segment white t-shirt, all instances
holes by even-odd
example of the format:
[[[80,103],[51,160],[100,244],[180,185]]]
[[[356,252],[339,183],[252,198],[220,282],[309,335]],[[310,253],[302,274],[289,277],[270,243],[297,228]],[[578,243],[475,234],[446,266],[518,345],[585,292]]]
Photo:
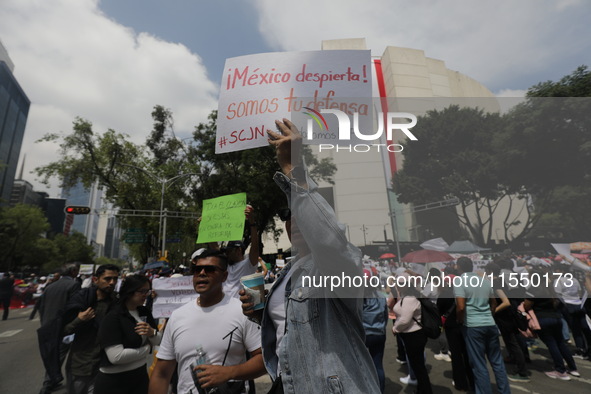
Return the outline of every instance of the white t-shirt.
[[[230,337],[232,342],[224,365],[236,365],[246,361],[245,352],[251,352],[261,347],[261,335],[259,326],[251,322],[243,315],[240,301],[226,295],[221,302],[211,307],[204,308],[197,305],[197,300],[192,300],[173,312],[165,329],[161,344],[156,358],[167,360],[176,360],[178,364],[178,372],[179,378],[177,392],[182,393],[187,393],[191,390],[196,391],[190,372],[190,365],[195,361],[197,345],[201,345],[205,351],[211,364],[221,366],[228,347]]]
[[[244,276],[254,274],[256,271],[256,264],[254,267],[250,262],[250,258],[247,256],[246,258],[239,262],[232,265],[228,264],[228,276],[226,280],[223,284],[223,290],[225,294],[235,298],[240,298],[238,293],[241,288],[240,278]]]
[[[568,279],[564,277],[560,277],[560,278],[554,282],[555,291],[561,300],[565,303],[575,305],[582,305],[582,301],[579,295],[581,288],[579,283],[576,278],[572,278]]]

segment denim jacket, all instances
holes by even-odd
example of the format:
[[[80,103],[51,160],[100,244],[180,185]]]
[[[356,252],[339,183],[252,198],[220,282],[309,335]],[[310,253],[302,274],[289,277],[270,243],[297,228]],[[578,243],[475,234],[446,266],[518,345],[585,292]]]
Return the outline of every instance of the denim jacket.
[[[267,301],[290,269],[295,270],[285,291],[286,309],[286,330],[280,348],[276,350],[276,332],[267,308],[265,308],[262,321],[262,349],[266,368],[274,381],[279,374],[277,368],[279,356],[284,393],[380,393],[376,370],[365,344],[365,337],[362,319],[363,290],[339,294],[331,293],[330,288],[312,287],[302,287],[303,275],[362,275],[361,252],[346,240],[344,229],[337,221],[332,208],[318,193],[316,184],[308,178],[309,190],[302,189],[279,172],[274,176],[275,181],[288,197],[293,215],[296,219],[301,233],[312,252],[305,257],[297,257],[280,272],[270,291]]]

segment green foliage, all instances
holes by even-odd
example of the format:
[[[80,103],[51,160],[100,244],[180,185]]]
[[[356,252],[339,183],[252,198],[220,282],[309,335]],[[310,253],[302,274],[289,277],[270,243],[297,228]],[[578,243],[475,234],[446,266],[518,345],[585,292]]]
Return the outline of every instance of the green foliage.
[[[92,246],[88,245],[85,236],[80,233],[74,232],[68,236],[61,234],[57,234],[53,240],[43,239],[37,244],[35,252],[38,252],[40,258],[37,259],[37,265],[41,267],[43,272],[51,272],[65,264],[71,263],[92,264],[95,253]]]
[[[41,235],[49,229],[49,225],[43,213],[40,208],[29,205],[19,204],[13,207],[0,209],[0,266],[3,271],[13,270],[17,267],[22,265],[25,258],[30,255],[30,251],[34,249]]]
[[[573,73],[564,77],[558,82],[548,81],[535,85],[528,90],[527,97],[591,97],[591,72],[585,64],[577,68]]]
[[[458,199],[460,207],[459,219],[462,224],[467,227],[474,241],[481,244],[490,244],[494,217],[493,213],[497,210],[502,198],[508,199],[516,191],[504,183],[498,160],[499,149],[494,137],[503,127],[504,122],[500,115],[487,113],[480,109],[464,108],[453,105],[441,111],[434,110],[419,118],[417,125],[413,129],[413,133],[418,138],[418,142],[408,143],[405,148],[404,167],[393,179],[393,187],[400,202],[407,203],[422,204],[454,198]],[[510,217],[505,217],[502,224],[506,230],[517,225]]]
[[[582,66],[557,82],[548,81],[534,86],[528,90],[526,102],[514,109],[508,116],[510,120],[503,142],[508,148],[504,159],[513,184],[523,184],[535,197],[536,204],[540,205],[541,215],[538,225],[534,232],[534,236],[543,236],[577,241],[591,238],[591,166],[586,163],[591,162],[591,93],[591,72],[587,66]]]
[[[51,177],[59,177],[62,186],[71,187],[81,182],[87,187],[97,180],[111,203],[120,209],[159,211],[161,205],[169,211],[200,213],[201,202],[205,199],[238,192],[247,192],[249,202],[257,209],[259,231],[275,230],[273,218],[279,208],[286,206],[286,198],[272,180],[274,172],[278,170],[273,149],[269,147],[217,155],[215,151],[216,110],[209,115],[207,123],[199,123],[193,134],[193,141],[180,140],[174,135],[172,111],[161,106],[155,106],[152,113],[153,129],[149,134],[144,145],[133,144],[126,135],[109,130],[103,134],[94,133],[91,122],[79,118],[75,119],[72,133],[66,135],[48,134],[41,140],[60,142],[60,159],[36,170],[46,184]],[[148,236],[145,244],[129,244],[130,252],[141,262],[145,262],[158,251],[159,215],[149,218],[143,217],[119,216],[122,229],[135,228],[143,229]],[[197,221],[184,218],[177,219],[167,217],[167,238],[172,234],[180,234],[182,239],[180,244],[167,245],[172,257],[177,262],[183,259],[182,254],[193,252],[197,229]],[[330,182],[336,169],[330,160],[319,161],[307,151],[307,159],[312,177]]]
[[[66,135],[48,134],[41,141],[60,141],[60,159],[35,170],[46,184],[52,176],[60,179],[60,186],[72,187],[81,181],[88,188],[95,180],[103,190],[108,201],[118,208],[129,210],[160,210],[163,180],[168,180],[180,173],[197,172],[194,166],[182,159],[177,151],[180,143],[171,133],[172,117],[170,111],[158,106],[153,111],[154,129],[148,138],[147,147],[137,145],[129,141],[129,136],[109,130],[103,134],[95,133],[90,122],[79,118],[75,119],[72,133]],[[158,249],[157,239],[159,228],[158,214],[156,218],[120,216],[119,220],[122,228],[142,228],[148,234],[146,243],[132,246],[135,257],[144,261]],[[194,204],[187,200],[185,184],[189,178],[181,178],[176,182],[166,183],[164,207],[171,211],[178,211],[189,207]],[[195,232],[195,223],[192,230],[193,236]]]
[[[59,234],[52,239],[45,238],[49,225],[43,213],[39,207],[28,205],[20,204],[13,207],[0,210],[0,253],[2,257],[0,269],[4,270],[41,269],[46,273],[65,264],[73,262],[86,263],[92,263],[94,252],[92,246],[87,245],[86,238],[82,234],[74,233],[70,236]]]
[[[582,66],[556,83],[551,81],[538,84],[528,90],[526,101],[504,116],[485,114],[481,111],[465,108],[451,107],[441,111],[431,111],[421,118],[413,131],[420,142],[410,142],[405,149],[404,167],[394,178],[394,188],[401,202],[424,203],[455,197],[461,201],[459,219],[469,230],[475,241],[489,244],[493,222],[492,218],[500,198],[510,199],[511,210],[521,206],[528,221],[521,223],[511,215],[496,215],[495,221],[500,218],[507,242],[526,235],[533,230],[533,235],[574,240],[585,240],[591,237],[591,159],[591,100],[582,97],[591,97],[591,73],[586,66]],[[483,215],[470,215],[466,208],[470,205]],[[524,225],[524,229],[519,233],[511,233]],[[520,198],[522,203],[514,204]]]
[[[128,264],[126,261],[119,259],[114,259],[103,256],[102,256],[95,259],[95,263],[97,267],[101,265],[111,264],[115,265],[121,269],[128,268]]]

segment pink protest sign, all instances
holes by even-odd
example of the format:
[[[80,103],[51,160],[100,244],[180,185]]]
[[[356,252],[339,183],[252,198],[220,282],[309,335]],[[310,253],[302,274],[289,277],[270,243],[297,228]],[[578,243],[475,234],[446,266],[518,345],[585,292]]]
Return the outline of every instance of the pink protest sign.
[[[317,111],[339,105],[336,98],[370,98],[372,93],[370,50],[332,50],[324,51],[271,53],[251,55],[227,59],[222,80],[219,102],[216,139],[216,153],[223,153],[254,148],[267,145],[267,129],[275,130],[275,120],[285,118],[291,119],[292,115],[311,108]],[[349,100],[349,105],[357,105]]]

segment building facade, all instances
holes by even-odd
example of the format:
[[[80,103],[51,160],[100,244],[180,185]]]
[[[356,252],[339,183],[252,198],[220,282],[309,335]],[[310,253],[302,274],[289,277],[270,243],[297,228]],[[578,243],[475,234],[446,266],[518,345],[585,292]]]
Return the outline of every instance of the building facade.
[[[461,227],[453,210],[445,209],[451,202],[439,201],[420,207],[398,203],[392,189],[392,177],[404,164],[403,152],[389,152],[384,149],[380,153],[375,150],[364,153],[331,150],[318,153],[320,157],[330,157],[337,168],[334,185],[320,184],[325,194],[332,194],[335,210],[340,222],[347,224],[347,236],[352,243],[360,247],[382,245],[387,249],[395,252],[394,240],[411,245],[416,245],[430,238],[443,237],[449,240],[464,239],[467,232]],[[427,57],[423,50],[388,46],[380,57],[373,57],[374,99],[374,107],[381,106],[381,112],[406,112],[420,116],[433,109],[442,109],[453,103],[462,106],[483,108],[489,112],[499,112],[500,108],[494,94],[477,81],[459,72],[447,68],[444,61]],[[335,50],[350,49],[367,50],[364,39],[322,41],[322,50]],[[401,130],[395,130],[392,142],[404,141],[406,137]]]
[[[99,212],[101,208],[102,200],[102,191],[98,186],[98,182],[94,182],[88,190],[80,183],[69,189],[62,189],[61,198],[66,200],[68,206],[85,206],[91,208],[91,212],[87,215],[75,215],[72,225],[70,227],[70,231],[76,231],[85,235],[88,243],[93,245],[98,252],[96,256],[102,256],[102,245],[104,241],[99,238]],[[101,244],[101,248],[94,245]]]
[[[15,177],[28,114],[30,106],[30,101],[13,74],[14,65],[10,59],[6,50],[0,41],[0,205],[8,205],[10,198]]]

